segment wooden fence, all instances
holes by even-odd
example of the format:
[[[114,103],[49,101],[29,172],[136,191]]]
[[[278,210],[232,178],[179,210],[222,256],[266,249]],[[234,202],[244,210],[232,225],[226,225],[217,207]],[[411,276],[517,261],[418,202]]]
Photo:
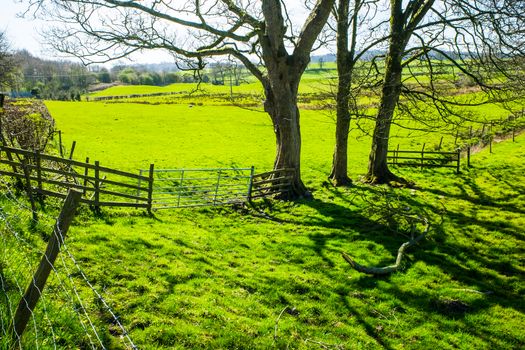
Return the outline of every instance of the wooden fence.
[[[18,178],[25,185],[29,195],[34,193],[40,196],[47,196],[65,198],[68,189],[78,189],[83,195],[80,202],[92,205],[96,211],[102,206],[143,208],[151,210],[152,206],[151,189],[152,178],[101,166],[98,161],[90,163],[88,158],[83,162],[20,149],[12,148],[0,145],[0,165],[4,165],[0,169],[0,175]],[[145,195],[137,195],[138,192]]]
[[[285,168],[254,175],[252,179],[248,195],[249,200],[270,196],[276,194],[278,194],[292,190],[292,180],[296,170],[292,168]]]
[[[291,191],[294,169],[281,169],[254,175],[254,168],[206,169],[182,169],[156,170],[152,163],[148,169],[136,174],[101,166],[97,160],[91,164],[88,157],[85,162],[0,145],[0,176],[10,176],[18,179],[25,189],[33,206],[35,199],[47,196],[61,198],[65,198],[69,189],[75,189],[82,192],[81,203],[89,204],[97,211],[102,207],[120,207],[143,208],[148,210],[202,206],[213,206],[240,203],[289,191]]]
[[[425,151],[425,144],[420,151],[404,150],[399,150],[399,145],[397,149],[388,151],[387,161],[389,165],[400,166],[407,166],[425,168],[435,168],[439,167],[446,168],[455,168],[458,174],[460,171],[460,149],[454,152],[436,151]]]

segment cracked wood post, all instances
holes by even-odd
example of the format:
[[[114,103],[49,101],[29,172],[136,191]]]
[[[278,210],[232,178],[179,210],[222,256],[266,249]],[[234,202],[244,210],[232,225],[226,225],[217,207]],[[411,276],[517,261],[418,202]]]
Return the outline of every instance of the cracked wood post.
[[[40,264],[31,281],[23,297],[20,301],[13,320],[12,333],[14,340],[19,342],[30,318],[36,306],[41,295],[59,252],[71,223],[75,215],[75,211],[79,203],[82,193],[71,188],[65,200],[61,211],[53,228],[53,232],[48,243],[45,253],[40,262]]]

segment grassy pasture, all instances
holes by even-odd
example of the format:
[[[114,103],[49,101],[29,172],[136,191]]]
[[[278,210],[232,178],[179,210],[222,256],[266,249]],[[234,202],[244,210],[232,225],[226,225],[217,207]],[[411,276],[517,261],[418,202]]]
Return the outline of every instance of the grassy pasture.
[[[249,209],[214,208],[159,211],[153,219],[138,211],[105,210],[100,218],[83,209],[68,235],[69,248],[121,318],[140,349],[318,349],[398,349],[453,348],[470,349],[511,349],[525,347],[524,325],[525,229],[525,136],[519,136],[516,143],[505,141],[494,145],[494,155],[485,150],[473,156],[473,167],[456,176],[452,170],[394,170],[418,183],[416,189],[389,189],[358,184],[348,189],[336,189],[327,184],[333,146],[334,120],[326,111],[302,110],[303,174],[306,184],[314,190],[315,200],[291,203],[258,203],[265,216]],[[183,103],[148,105],[138,103],[46,102],[67,145],[77,140],[76,159],[100,160],[102,165],[133,171],[155,162],[157,168],[178,168],[255,165],[260,172],[271,168],[274,155],[274,137],[269,117],[260,111],[209,103],[203,97],[202,106]],[[395,205],[426,213],[438,224],[441,211],[445,210],[443,225],[436,225],[427,238],[409,253],[400,272],[381,278],[362,275],[350,269],[339,254],[343,250],[364,264],[385,265],[393,262],[398,246],[408,238],[396,232],[371,209],[373,203],[384,203],[386,192]],[[355,179],[365,172],[370,139],[354,129],[351,134],[349,148],[350,175]],[[428,149],[438,144],[441,134],[412,132],[395,127],[392,142],[413,150],[426,143]],[[81,330],[75,328],[63,335],[66,346],[75,348],[75,336],[82,337]],[[116,348],[117,334],[104,336],[109,348]],[[129,93],[140,93],[142,87],[125,87]],[[482,111],[493,116],[504,113],[497,109]],[[217,93],[228,93],[230,87],[217,87]],[[443,145],[453,143],[453,137],[447,134]],[[59,315],[59,307],[51,308],[51,315]]]

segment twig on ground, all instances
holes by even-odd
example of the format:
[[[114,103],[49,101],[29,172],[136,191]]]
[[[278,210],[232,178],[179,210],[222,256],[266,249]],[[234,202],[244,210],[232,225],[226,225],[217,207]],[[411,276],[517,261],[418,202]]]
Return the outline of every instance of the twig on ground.
[[[406,250],[416,244],[424,238],[427,234],[429,230],[430,226],[427,219],[422,217],[418,218],[424,223],[425,227],[424,231],[417,237],[413,238],[409,241],[402,244],[398,250],[396,261],[394,265],[383,267],[368,267],[361,265],[356,262],[349,256],[346,253],[342,252],[343,257],[356,271],[368,274],[379,275],[383,275],[392,273],[398,270],[401,264],[404,255]]]
[[[274,341],[276,341],[278,336],[277,334],[278,332],[278,328],[279,322],[283,314],[289,307],[287,305],[280,313],[278,317],[275,322],[274,331]]]

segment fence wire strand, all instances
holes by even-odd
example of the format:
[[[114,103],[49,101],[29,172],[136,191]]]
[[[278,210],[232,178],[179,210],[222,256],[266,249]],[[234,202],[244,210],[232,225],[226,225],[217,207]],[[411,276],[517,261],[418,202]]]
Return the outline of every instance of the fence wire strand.
[[[31,208],[17,197],[12,184],[0,177],[0,187],[2,191],[0,198],[0,234],[2,244],[0,255],[0,297],[4,302],[0,303],[0,348],[53,348],[74,347],[79,348],[106,349],[107,338],[111,336],[104,331],[108,325],[97,319],[96,306],[83,295],[87,292],[91,292],[96,300],[111,317],[110,323],[120,328],[121,334],[119,340],[126,349],[137,349],[125,327],[102,295],[95,288],[63,239],[55,218],[46,213],[38,212],[39,222],[33,221]],[[37,283],[32,277],[41,258],[46,257],[44,240],[38,235],[37,230],[43,233],[52,232],[61,244],[58,261],[53,264],[48,260],[46,261],[51,267],[48,285],[42,290],[37,289],[40,299],[35,309],[31,312],[30,323],[23,335],[17,334],[13,327],[16,308],[24,296],[27,285],[31,282],[35,288]],[[30,234],[23,225],[28,225],[33,229]],[[74,333],[76,328],[76,334],[63,333],[69,328]],[[72,319],[78,319],[74,324],[70,323]]]

